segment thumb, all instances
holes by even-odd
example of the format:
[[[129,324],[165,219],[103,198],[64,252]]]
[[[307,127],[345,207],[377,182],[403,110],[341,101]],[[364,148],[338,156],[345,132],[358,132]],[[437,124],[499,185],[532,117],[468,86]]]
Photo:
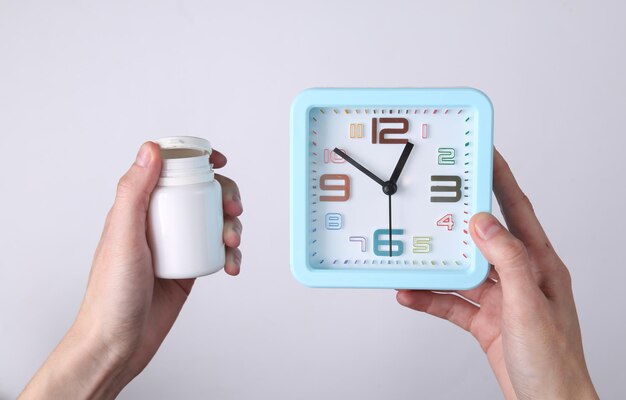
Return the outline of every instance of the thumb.
[[[522,242],[514,236],[505,228],[500,223],[493,215],[486,213],[480,213],[473,216],[470,222],[470,233],[473,240],[487,260],[494,266],[500,278],[504,297],[508,297],[519,298],[518,296],[527,296],[538,289],[530,268],[530,261],[526,248]]]
[[[145,228],[145,222],[151,194],[158,181],[161,168],[161,162],[159,148],[154,142],[146,142],[141,147],[133,164],[123,177],[119,180],[115,202],[112,211],[118,227],[123,231],[128,232],[136,230],[138,226]]]

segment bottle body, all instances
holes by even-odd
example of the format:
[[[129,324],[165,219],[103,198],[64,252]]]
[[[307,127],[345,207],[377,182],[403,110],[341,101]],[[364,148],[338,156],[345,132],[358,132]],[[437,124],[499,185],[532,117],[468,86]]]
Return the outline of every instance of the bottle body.
[[[214,273],[223,268],[225,261],[225,249],[223,241],[223,218],[221,188],[216,180],[192,184],[171,186],[157,186],[152,194],[148,216],[148,239],[152,254],[155,276],[161,278],[174,279],[193,278]]]
[[[160,148],[162,166],[159,181],[152,194],[148,214],[148,241],[152,254],[155,276],[159,278],[174,279],[193,278],[213,273],[223,268],[225,261],[225,247],[223,241],[223,216],[221,186],[215,179],[210,158],[212,151],[210,143],[205,139],[187,136],[175,136],[155,140]]]

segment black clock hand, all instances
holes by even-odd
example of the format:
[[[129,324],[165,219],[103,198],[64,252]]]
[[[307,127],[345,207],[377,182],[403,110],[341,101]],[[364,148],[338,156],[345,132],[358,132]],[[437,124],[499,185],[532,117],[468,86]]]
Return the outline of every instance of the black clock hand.
[[[393,184],[397,184],[397,182],[408,158],[412,150],[414,145],[410,142],[407,141],[402,153],[391,176],[390,180]]]
[[[396,193],[397,189],[397,182],[409,156],[414,146],[412,143],[407,141],[402,153],[391,176],[390,180],[383,185],[383,190],[388,196],[389,203],[388,207],[389,221],[389,256],[392,257],[393,256],[392,249],[392,236],[393,238],[392,229],[392,195]]]
[[[382,186],[384,193],[388,195],[388,211],[389,233],[389,256],[393,257],[392,234],[392,195],[396,192],[397,188],[396,184],[410,154],[414,146],[411,142],[407,142],[389,181],[385,182],[349,156],[344,152],[337,148],[333,150],[338,155]]]
[[[385,182],[363,166],[353,159],[340,149],[336,148],[333,151],[355,167],[383,187],[385,184]]]
[[[392,194],[388,194],[388,200],[389,220],[389,257],[392,257]]]

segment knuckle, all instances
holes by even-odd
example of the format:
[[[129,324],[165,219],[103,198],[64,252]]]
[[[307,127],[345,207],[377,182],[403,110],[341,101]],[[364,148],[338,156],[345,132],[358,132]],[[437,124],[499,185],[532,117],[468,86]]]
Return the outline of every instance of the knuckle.
[[[529,197],[525,194],[522,194],[522,199],[520,200],[521,204],[522,204],[534,212],[534,208],[532,202],[531,202]]]
[[[422,310],[427,313],[431,314],[435,314],[435,296],[429,296],[425,304],[421,305],[419,303],[413,302],[412,303],[410,307],[413,308]]]
[[[238,233],[240,233],[242,229],[242,225],[240,221],[237,217],[228,217],[225,221],[225,225],[228,230],[233,230],[237,232]]]
[[[509,163],[502,157],[501,156],[494,159],[494,163],[496,164],[496,168],[494,168],[494,175],[500,177],[508,175],[513,173],[512,172]]]
[[[443,311],[443,318],[449,321],[455,321],[456,311],[455,307],[453,307],[453,303],[451,301],[447,303]],[[452,295],[447,295],[450,296],[454,296]]]
[[[520,207],[530,208],[529,209],[534,212],[534,208],[530,199],[527,195],[520,191],[519,196],[515,196],[504,204],[503,205],[505,209],[512,209]]]
[[[223,175],[219,174],[215,174],[215,179],[219,181],[222,186],[230,186],[234,185],[236,186],[233,180]]]
[[[527,256],[526,249],[524,245],[520,240],[516,238],[512,238],[511,240],[508,240],[503,243],[500,249],[500,255],[501,261],[512,263],[518,262],[522,260]]]
[[[117,196],[120,197],[124,197],[133,187],[133,182],[131,178],[127,175],[123,175],[119,180],[117,186]]]
[[[114,213],[115,208],[113,206],[107,213],[105,219],[104,229],[106,230],[111,224],[114,218]]]
[[[240,220],[238,220],[240,219],[235,217],[233,220],[233,225],[238,234],[241,234],[243,229],[243,226]]]
[[[558,271],[559,279],[562,283],[564,285],[568,287],[570,287],[572,283],[572,279],[571,274],[567,267],[563,265]]]
[[[502,159],[502,170],[508,173],[512,173],[512,171],[509,162],[503,158]]]
[[[221,184],[222,192],[224,197],[231,197],[236,194],[240,199],[240,192],[238,186],[235,181],[222,175],[216,175],[216,180]]]
[[[239,248],[232,248],[230,255],[231,258],[234,263],[239,264],[241,263],[242,255],[242,254]]]

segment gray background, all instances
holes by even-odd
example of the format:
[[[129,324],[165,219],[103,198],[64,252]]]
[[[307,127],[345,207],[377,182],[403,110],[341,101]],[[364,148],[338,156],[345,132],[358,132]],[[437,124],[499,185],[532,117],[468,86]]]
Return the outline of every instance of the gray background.
[[[499,398],[499,390],[480,349],[469,334],[446,322],[398,306],[391,290],[310,290],[298,284],[290,275],[288,261],[288,125],[290,100],[303,88],[322,86],[474,86],[488,93],[495,107],[496,144],[509,160],[558,251],[572,272],[589,368],[602,398],[619,398],[626,375],[626,328],[622,290],[626,276],[624,260],[624,155],[626,106],[625,5],[618,1],[339,1],[285,2],[135,1],[0,1],[0,398],[14,398],[65,332],[80,305],[93,253],[118,179],[132,161],[139,145],[150,138],[184,134],[204,136],[231,158],[224,172],[239,182],[245,203],[242,275],[235,279],[220,273],[199,280],[179,320],[151,364],[122,394],[120,398],[314,399],[318,398],[401,399]]]

